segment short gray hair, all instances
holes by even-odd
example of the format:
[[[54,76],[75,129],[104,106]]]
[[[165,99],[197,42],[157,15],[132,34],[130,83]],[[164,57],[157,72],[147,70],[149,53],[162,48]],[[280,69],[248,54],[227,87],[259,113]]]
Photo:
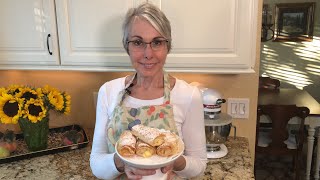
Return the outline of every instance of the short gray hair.
[[[128,42],[129,33],[131,24],[135,18],[136,17],[141,17],[147,20],[162,36],[168,40],[167,46],[168,52],[169,53],[171,49],[171,27],[170,22],[162,11],[156,6],[149,3],[144,3],[138,6],[139,7],[129,9],[125,17],[125,18],[122,29],[123,29],[123,37],[122,42],[125,49],[128,54],[129,54],[128,45],[127,40]]]

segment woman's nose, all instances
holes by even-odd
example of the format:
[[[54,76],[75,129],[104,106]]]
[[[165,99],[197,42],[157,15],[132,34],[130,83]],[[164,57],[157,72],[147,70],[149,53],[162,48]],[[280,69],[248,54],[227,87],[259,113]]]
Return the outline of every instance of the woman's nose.
[[[144,50],[144,58],[147,58],[145,59],[150,60],[152,58],[153,54],[153,49],[151,48],[151,44],[146,44],[146,46]]]

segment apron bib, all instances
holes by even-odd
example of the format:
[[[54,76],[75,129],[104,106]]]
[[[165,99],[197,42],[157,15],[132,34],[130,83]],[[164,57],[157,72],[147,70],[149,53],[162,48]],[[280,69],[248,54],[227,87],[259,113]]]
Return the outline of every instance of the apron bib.
[[[144,106],[137,108],[124,107],[123,101],[128,94],[127,88],[131,85],[136,75],[134,76],[126,86],[125,89],[120,92],[117,98],[117,104],[113,112],[109,123],[107,126],[108,149],[110,153],[116,152],[114,148],[115,144],[123,131],[128,129],[128,124],[138,119],[141,121],[141,124],[151,127],[169,130],[174,133],[178,134],[175,123],[173,115],[173,108],[170,102],[170,88],[169,77],[167,73],[164,73],[164,101],[162,105],[158,105]]]
[[[164,71],[164,100],[163,104],[159,105],[144,106],[137,108],[132,108],[124,106],[123,100],[128,96],[128,92],[127,88],[129,88],[133,81],[136,76],[136,73],[127,85],[126,85],[124,90],[120,91],[117,98],[117,104],[111,116],[109,123],[106,128],[108,141],[108,147],[109,153],[115,153],[115,145],[123,131],[128,129],[128,124],[138,119],[141,121],[141,124],[151,127],[169,130],[179,135],[175,123],[173,113],[173,107],[170,103],[170,90],[169,75]],[[117,179],[127,179],[125,174],[123,174]]]

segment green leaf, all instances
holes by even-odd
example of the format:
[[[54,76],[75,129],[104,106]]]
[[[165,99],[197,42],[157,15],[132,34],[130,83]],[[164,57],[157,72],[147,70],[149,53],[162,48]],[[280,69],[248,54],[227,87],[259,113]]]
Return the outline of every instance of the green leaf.
[[[167,119],[165,119],[167,118],[163,119],[163,121],[169,128],[169,123]]]
[[[127,118],[128,122],[131,122],[135,120],[132,118]]]
[[[155,120],[154,115],[152,115],[150,119],[150,122]]]
[[[167,129],[161,124],[157,127],[160,129]]]
[[[162,109],[161,112],[165,114],[168,114],[168,112]]]

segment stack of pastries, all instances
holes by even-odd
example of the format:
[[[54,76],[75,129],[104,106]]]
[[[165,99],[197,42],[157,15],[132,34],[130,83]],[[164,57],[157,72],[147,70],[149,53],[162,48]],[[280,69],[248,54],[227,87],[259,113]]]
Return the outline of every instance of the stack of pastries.
[[[132,127],[131,131],[127,130],[122,133],[119,139],[118,143],[117,150],[121,156],[128,157],[134,156],[135,154],[142,157],[147,158],[152,156],[156,154],[163,157],[168,157],[173,155],[177,153],[179,149],[178,146],[178,136],[175,134],[168,131],[162,131],[156,128],[148,127],[140,124]]]

